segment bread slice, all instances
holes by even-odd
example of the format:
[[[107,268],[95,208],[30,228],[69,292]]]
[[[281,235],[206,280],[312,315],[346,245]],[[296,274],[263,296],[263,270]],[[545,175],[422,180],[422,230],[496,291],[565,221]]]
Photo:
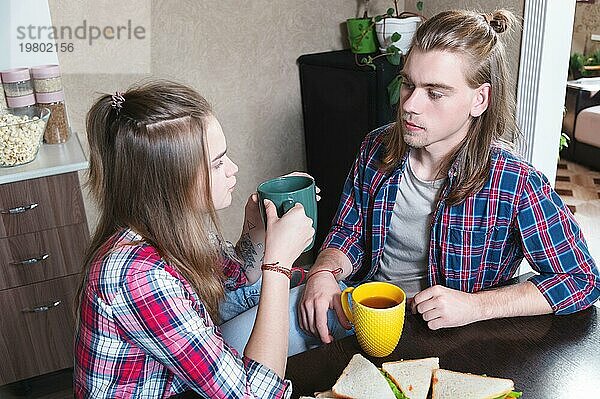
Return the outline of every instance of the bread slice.
[[[380,372],[375,365],[361,355],[356,353],[350,361],[336,382],[332,389],[333,393],[339,398],[358,399],[395,399],[395,396],[384,376]]]
[[[382,368],[408,399],[427,399],[432,377],[433,370],[439,368],[439,358],[434,357],[429,358],[383,363]]]
[[[457,372],[441,369],[433,370],[432,389],[432,399],[453,399],[457,398],[466,399],[493,399],[509,393],[514,389],[514,384],[512,380],[508,379],[488,377]]]

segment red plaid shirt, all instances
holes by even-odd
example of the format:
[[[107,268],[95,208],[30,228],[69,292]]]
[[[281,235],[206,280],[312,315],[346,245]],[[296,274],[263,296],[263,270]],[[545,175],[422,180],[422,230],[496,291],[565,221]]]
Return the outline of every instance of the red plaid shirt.
[[[282,379],[267,367],[246,357],[241,357],[223,341],[218,327],[214,325],[203,304],[186,280],[162,259],[154,247],[144,243],[142,237],[130,230],[123,230],[110,239],[101,249],[92,263],[84,291],[75,343],[74,385],[76,398],[165,398],[192,389],[207,398],[287,398],[291,395],[291,382]],[[225,261],[224,266],[229,288],[243,285],[246,281],[239,265],[232,261]]]

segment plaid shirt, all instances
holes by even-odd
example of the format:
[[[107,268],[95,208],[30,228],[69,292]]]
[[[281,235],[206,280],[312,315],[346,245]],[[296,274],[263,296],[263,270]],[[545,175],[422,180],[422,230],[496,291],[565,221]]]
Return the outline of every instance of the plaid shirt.
[[[291,395],[291,383],[278,377],[272,370],[246,357],[241,357],[223,341],[219,328],[214,325],[203,304],[186,280],[164,261],[153,247],[143,242],[143,238],[130,230],[122,230],[102,247],[91,266],[81,305],[79,323],[75,341],[75,361],[74,376],[75,394],[77,398],[164,398],[192,389],[207,398],[287,398]],[[242,285],[245,281],[238,264],[225,261],[224,267],[227,275]]]
[[[529,280],[539,289],[557,314],[566,314],[585,309],[598,299],[600,292],[600,275],[579,228],[570,210],[564,205],[543,174],[524,161],[505,150],[493,146],[489,178],[482,189],[466,198],[462,204],[450,206],[444,203],[454,181],[455,165],[451,168],[432,217],[429,247],[428,285],[439,285],[467,292],[475,292],[495,285],[512,277],[524,256],[538,274]],[[354,268],[348,280],[359,281],[371,280],[378,268],[397,195],[400,180],[407,164],[408,152],[394,171],[386,175],[377,167],[384,152],[383,133],[389,125],[373,131],[364,140],[357,158],[345,183],[338,211],[322,248],[337,248],[347,255]]]

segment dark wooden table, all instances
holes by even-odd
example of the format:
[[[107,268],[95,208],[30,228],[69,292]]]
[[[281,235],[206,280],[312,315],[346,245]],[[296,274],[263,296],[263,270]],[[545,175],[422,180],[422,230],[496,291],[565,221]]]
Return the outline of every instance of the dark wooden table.
[[[523,398],[600,398],[600,311],[594,306],[586,310],[572,315],[560,316],[551,315],[513,318],[484,321],[461,327],[431,331],[419,315],[407,314],[404,329],[398,346],[392,354],[385,358],[368,357],[378,368],[382,362],[436,356],[440,358],[440,367],[452,370],[508,378],[514,380],[516,390],[524,392]],[[353,355],[362,352],[355,337],[352,336],[289,358],[286,375],[292,382],[294,388],[292,398],[330,389]]]

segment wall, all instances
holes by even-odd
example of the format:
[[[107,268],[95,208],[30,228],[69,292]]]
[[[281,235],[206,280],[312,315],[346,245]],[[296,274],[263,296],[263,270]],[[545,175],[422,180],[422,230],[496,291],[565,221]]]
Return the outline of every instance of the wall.
[[[573,28],[573,38],[571,48],[571,53],[576,52],[590,54],[600,48],[600,42],[596,41],[591,41],[591,35],[594,34],[600,35],[600,1],[596,1],[594,4],[580,3],[581,2],[576,3],[575,16],[575,20]]]
[[[348,48],[345,40],[343,20],[356,15],[359,1],[339,0],[318,1],[258,0],[247,2],[228,0],[202,0],[163,1],[153,0],[151,4],[151,76],[174,79],[191,85],[201,92],[213,105],[227,137],[229,153],[240,169],[232,207],[222,212],[221,217],[226,238],[237,239],[245,201],[260,181],[294,170],[304,170],[305,159],[299,79],[296,59],[303,54]],[[124,89],[134,82],[149,75],[143,74],[65,74],[64,82],[71,121],[74,129],[83,134],[85,114],[98,92],[109,93]],[[54,25],[81,17],[72,13],[82,12],[65,6],[58,0],[49,0]],[[381,0],[371,0],[372,14],[384,12],[392,2]],[[92,203],[86,199],[88,218],[91,228],[95,225],[97,213]],[[111,9],[99,6],[94,11],[94,19],[104,16],[116,18]],[[114,59],[115,63],[130,61]]]

